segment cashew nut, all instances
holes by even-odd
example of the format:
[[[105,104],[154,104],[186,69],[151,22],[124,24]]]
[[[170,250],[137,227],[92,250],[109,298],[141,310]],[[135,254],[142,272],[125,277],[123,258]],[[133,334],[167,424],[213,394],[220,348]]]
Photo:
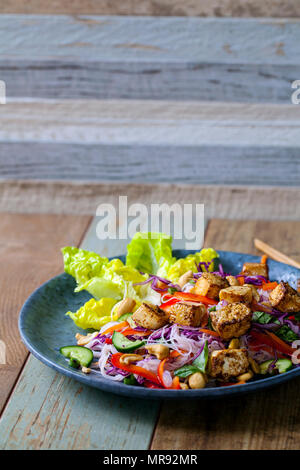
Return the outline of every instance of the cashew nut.
[[[123,354],[120,358],[120,363],[124,365],[129,365],[132,363],[139,361],[143,359],[143,356],[142,356],[138,354]]]
[[[161,344],[154,344],[146,346],[145,347],[149,353],[154,355],[160,360],[167,358],[169,355],[169,347]]]
[[[249,371],[245,373],[240,375],[237,377],[238,381],[247,381],[251,379],[254,375],[252,371],[250,369]]]
[[[82,370],[83,373],[88,374],[91,372],[91,369],[83,366],[81,370]]]
[[[179,279],[177,283],[181,288],[192,278],[193,278],[193,273],[190,269],[189,271],[185,272]]]
[[[233,276],[229,275],[230,276],[226,276],[226,280],[229,282],[230,286],[238,286],[240,285],[237,279]]]
[[[228,348],[229,349],[238,349],[240,347],[240,343],[238,338],[233,338],[230,342]]]
[[[260,374],[260,368],[257,362],[251,357],[249,357],[249,361],[252,371],[256,374]]]
[[[122,315],[127,313],[131,313],[136,304],[135,300],[131,298],[124,298],[120,303],[117,309],[117,312],[118,318]]]
[[[200,389],[205,387],[206,385],[206,380],[204,374],[201,373],[201,372],[197,372],[191,375],[190,375],[188,380],[189,386],[192,389]]]
[[[98,332],[93,332],[95,333],[89,334],[86,336],[82,335],[78,333],[75,336],[77,343],[79,346],[83,346],[89,343],[92,339],[98,335]]]

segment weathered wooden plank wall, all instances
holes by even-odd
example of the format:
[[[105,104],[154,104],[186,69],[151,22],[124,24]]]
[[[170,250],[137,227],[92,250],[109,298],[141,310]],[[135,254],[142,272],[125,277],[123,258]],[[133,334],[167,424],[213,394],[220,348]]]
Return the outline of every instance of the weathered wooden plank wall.
[[[0,20],[0,76],[7,84],[8,97],[89,98],[106,99],[110,98],[196,100],[290,103],[291,82],[300,76],[299,56],[300,30],[298,20],[197,18],[104,17],[96,16],[74,17],[69,16],[1,15]]]
[[[291,103],[291,84],[300,74],[299,53],[300,31],[298,19],[177,18],[101,16],[1,15],[0,20],[0,78],[6,82],[8,103],[0,107],[0,178],[73,179],[144,182],[175,182],[193,184],[226,184],[299,186],[300,108]]]
[[[32,100],[28,102],[10,102],[1,108],[4,112],[0,116],[0,178],[86,179],[107,181],[164,182],[179,182],[201,184],[291,185],[299,185],[300,165],[300,107],[292,105],[230,104],[211,102],[178,102],[122,100],[58,100],[38,101]]]
[[[7,0],[0,5],[0,13],[25,13],[80,14],[119,15],[139,15],[162,16],[214,16],[261,17],[265,16],[272,17],[300,17],[300,6],[298,1],[292,0],[266,0],[263,2],[260,0],[209,0],[186,0],[183,2],[179,0],[94,0],[53,0],[50,2],[47,0],[28,0],[25,2],[22,0]]]

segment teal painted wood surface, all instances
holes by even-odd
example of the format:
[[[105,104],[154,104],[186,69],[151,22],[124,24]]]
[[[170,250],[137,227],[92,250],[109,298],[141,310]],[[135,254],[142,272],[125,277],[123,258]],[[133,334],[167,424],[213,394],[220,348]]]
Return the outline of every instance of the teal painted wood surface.
[[[144,401],[120,397],[91,388],[58,374],[34,358],[30,356],[0,422],[0,449],[103,449],[108,450],[123,449],[128,450],[147,449],[150,445],[153,432],[160,406],[160,402]],[[114,255],[109,248],[109,244],[100,246],[100,241],[95,241],[96,233],[92,225],[82,245],[85,249],[93,248],[97,245],[100,251],[104,251],[110,255]]]
[[[148,448],[150,443],[159,407],[159,402],[145,402],[132,399],[120,398],[80,384],[57,373],[40,363],[31,355],[0,423],[0,449],[101,449],[105,450],[128,449],[132,450]]]

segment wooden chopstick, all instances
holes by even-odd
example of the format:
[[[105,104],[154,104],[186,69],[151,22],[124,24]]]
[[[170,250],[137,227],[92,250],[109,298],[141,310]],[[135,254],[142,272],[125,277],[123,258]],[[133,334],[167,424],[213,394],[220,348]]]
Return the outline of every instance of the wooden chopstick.
[[[279,251],[273,248],[269,245],[258,239],[254,239],[254,244],[257,249],[263,251],[266,255],[275,260],[284,263],[300,269],[300,263],[285,255]]]

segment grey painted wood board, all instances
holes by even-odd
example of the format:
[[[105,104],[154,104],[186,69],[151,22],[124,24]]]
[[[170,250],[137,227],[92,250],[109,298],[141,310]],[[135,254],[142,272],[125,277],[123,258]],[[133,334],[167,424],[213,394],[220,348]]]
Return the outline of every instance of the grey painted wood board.
[[[197,146],[121,145],[99,145],[95,144],[83,145],[78,144],[20,143],[8,143],[2,142],[0,146],[0,172],[1,178],[11,178],[64,179],[123,182],[127,181],[136,182],[157,182],[201,184],[230,184],[299,186],[300,158],[300,147],[283,148],[276,146],[259,147],[255,142],[252,147],[234,146],[213,146],[201,145]]]
[[[178,100],[183,99],[252,102],[290,102],[291,82],[300,76],[299,53],[300,35],[299,20],[220,18],[199,18],[107,17],[93,16],[79,17],[47,15],[1,15],[0,20],[0,68],[0,78],[6,81],[8,96],[60,97],[65,98],[94,98],[167,99]]]

